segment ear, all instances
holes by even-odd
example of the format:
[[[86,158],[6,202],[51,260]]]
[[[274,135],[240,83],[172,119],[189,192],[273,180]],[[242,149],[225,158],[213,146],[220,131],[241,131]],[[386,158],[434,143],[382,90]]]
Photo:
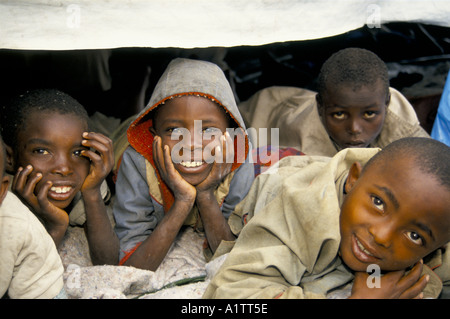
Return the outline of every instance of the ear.
[[[359,162],[354,162],[349,170],[349,173],[346,181],[345,188],[345,193],[347,193],[348,194],[353,187],[360,176],[362,170],[362,166]]]
[[[15,168],[14,155],[13,148],[5,144],[6,156],[6,165],[5,170],[10,174],[15,174]]]
[[[390,104],[391,99],[391,95],[390,91],[389,91],[386,97],[386,101],[385,102],[386,108],[388,108]]]
[[[323,108],[322,102],[322,98],[319,94],[318,92],[315,96],[315,97],[319,111],[320,114],[320,112]]]
[[[1,204],[6,196],[6,195],[8,191],[9,183],[9,176],[5,175],[1,180],[0,189],[0,206]]]

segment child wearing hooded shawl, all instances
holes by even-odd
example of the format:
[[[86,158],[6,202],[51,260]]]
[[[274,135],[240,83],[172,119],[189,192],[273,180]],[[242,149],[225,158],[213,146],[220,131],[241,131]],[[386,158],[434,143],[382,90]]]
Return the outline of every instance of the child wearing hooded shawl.
[[[119,264],[152,270],[156,270],[166,255],[177,235],[183,227],[190,226],[205,234],[205,254],[207,259],[212,256],[221,243],[234,242],[234,237],[226,220],[234,208],[246,195],[254,179],[253,165],[247,160],[250,149],[243,120],[237,108],[232,90],[221,69],[213,63],[186,59],[175,59],[168,66],[155,88],[147,106],[130,125],[127,131],[128,146],[121,156],[116,182],[116,200],[113,211],[116,222],[115,231],[120,241]]]

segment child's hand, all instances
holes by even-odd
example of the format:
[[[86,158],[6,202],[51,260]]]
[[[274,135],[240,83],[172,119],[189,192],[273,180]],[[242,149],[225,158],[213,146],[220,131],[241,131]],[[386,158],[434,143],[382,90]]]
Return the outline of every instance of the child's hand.
[[[215,149],[215,159],[223,159],[220,161],[214,161],[212,168],[207,178],[196,187],[198,194],[204,192],[213,191],[220,182],[230,173],[233,162],[234,156],[234,146],[233,141],[227,131],[226,133],[220,137],[221,145],[218,145]]]
[[[367,284],[367,280],[370,275],[365,272],[357,272],[355,275],[355,279],[353,285],[351,298],[388,299],[419,299],[423,298],[422,292],[428,281],[428,276],[421,276],[423,265],[422,261],[419,261],[412,269],[409,273],[405,275],[405,271],[397,271],[389,272],[380,277],[380,283],[379,287],[369,288]]]
[[[172,161],[169,148],[166,144],[163,149],[161,137],[155,135],[153,143],[153,156],[155,164],[158,170],[161,177],[172,191],[176,199],[183,201],[190,202],[194,202],[196,195],[196,191],[195,187],[188,183],[179,173],[175,168]]]
[[[48,193],[53,183],[48,182],[42,186],[36,196],[35,192],[36,186],[42,178],[42,173],[31,174],[33,171],[33,167],[29,165],[24,168],[20,167],[14,177],[12,185],[12,191],[20,197],[33,211],[33,212],[43,220],[48,231],[57,242],[58,238],[65,233],[69,222],[68,214],[63,210],[50,203],[48,199]],[[55,233],[59,233],[56,236]]]
[[[82,134],[84,139],[82,145],[91,149],[87,150],[83,150],[82,155],[90,159],[91,163],[89,173],[84,182],[81,188],[82,193],[89,190],[95,190],[99,189],[101,184],[109,173],[114,165],[114,154],[112,142],[109,138],[100,133],[86,132]]]

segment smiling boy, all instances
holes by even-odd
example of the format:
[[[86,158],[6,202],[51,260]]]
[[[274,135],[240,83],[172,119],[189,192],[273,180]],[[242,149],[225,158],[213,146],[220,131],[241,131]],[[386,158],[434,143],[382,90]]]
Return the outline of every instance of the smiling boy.
[[[388,70],[384,62],[374,53],[361,48],[346,48],[335,53],[323,64],[317,79],[317,92],[301,88],[291,87],[269,87],[258,92],[248,100],[238,105],[248,127],[257,128],[279,128],[279,141],[268,140],[268,144],[278,143],[282,147],[290,147],[298,149],[307,155],[333,156],[342,149],[356,147],[384,147],[393,141],[405,137],[429,137],[426,131],[421,127],[414,109],[405,97],[397,90],[389,86]],[[260,141],[252,141],[254,145],[263,146]]]
[[[116,245],[112,227],[107,215],[104,200],[105,191],[103,190],[104,180],[113,166],[112,142],[102,134],[89,131],[87,114],[84,108],[75,100],[63,92],[51,89],[32,90],[13,99],[2,111],[2,125],[8,157],[7,172],[15,176],[11,188],[32,210],[41,220],[58,247],[65,235],[69,224],[84,226],[93,264],[106,262],[103,248]]]
[[[53,241],[43,226],[33,214],[13,193],[8,191],[9,181],[9,176],[5,174],[6,154],[2,139],[0,135],[0,265],[0,297],[5,298],[17,299],[66,298],[67,296],[63,287],[63,276],[64,268]]]
[[[181,229],[187,226],[205,234],[207,258],[214,254],[221,241],[233,242],[234,238],[227,221],[229,215],[237,203],[244,198],[254,178],[253,165],[245,161],[249,151],[247,137],[241,145],[243,149],[240,153],[226,129],[230,128],[245,131],[244,123],[238,111],[231,88],[221,69],[213,63],[186,59],[175,59],[168,66],[158,83],[147,106],[127,130],[129,146],[122,155],[116,185],[117,198],[114,206],[115,230],[120,242],[120,264],[153,270],[158,268]],[[226,161],[231,156],[232,161]]]
[[[280,161],[276,173],[258,177],[248,195],[230,219],[238,223],[252,217],[240,233],[235,245],[220,270],[207,289],[204,298],[324,298],[332,291],[353,281],[352,298],[437,298],[442,290],[442,284],[450,286],[450,257],[443,247],[450,241],[450,148],[439,142],[428,138],[405,138],[394,142],[381,151],[377,149],[345,149],[332,158],[303,156],[286,158]],[[370,288],[367,283],[369,278],[368,270],[375,265],[382,273],[379,288]],[[265,185],[273,183],[274,178],[280,186],[271,188],[276,194],[269,193]]]

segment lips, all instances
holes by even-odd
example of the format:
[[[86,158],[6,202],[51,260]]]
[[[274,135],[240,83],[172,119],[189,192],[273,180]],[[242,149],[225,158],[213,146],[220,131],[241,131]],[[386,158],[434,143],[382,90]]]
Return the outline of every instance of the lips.
[[[348,147],[351,148],[365,147],[366,146],[366,142],[361,140],[357,140],[359,141],[352,141],[344,144]]]
[[[369,245],[365,244],[359,239],[355,236],[353,236],[352,239],[352,251],[355,257],[360,261],[364,263],[373,263],[377,261],[380,259],[374,249],[372,249]]]

